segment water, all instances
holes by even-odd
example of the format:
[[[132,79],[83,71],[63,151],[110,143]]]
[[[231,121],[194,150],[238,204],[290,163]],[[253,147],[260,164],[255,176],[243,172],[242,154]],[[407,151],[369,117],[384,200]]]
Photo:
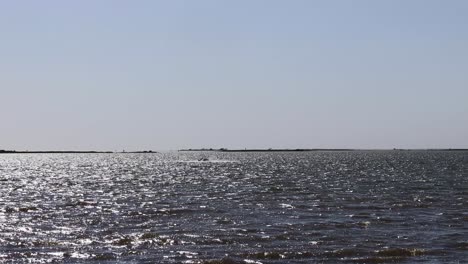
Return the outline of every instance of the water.
[[[364,151],[360,152],[261,153],[175,153],[153,154],[43,154],[0,155],[0,263],[42,263],[46,262],[85,263],[367,263],[468,263],[468,152],[436,152]],[[210,161],[203,162],[196,161],[202,157],[209,157]]]

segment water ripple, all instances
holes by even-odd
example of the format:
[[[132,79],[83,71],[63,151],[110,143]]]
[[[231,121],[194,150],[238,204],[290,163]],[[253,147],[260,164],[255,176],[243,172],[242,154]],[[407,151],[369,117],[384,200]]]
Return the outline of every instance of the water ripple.
[[[435,152],[363,151],[357,152],[264,153],[170,153],[150,154],[62,154],[0,155],[0,263],[42,263],[55,262],[78,263],[88,262],[155,263],[256,263],[384,263],[405,262],[454,263],[468,259],[468,152]]]

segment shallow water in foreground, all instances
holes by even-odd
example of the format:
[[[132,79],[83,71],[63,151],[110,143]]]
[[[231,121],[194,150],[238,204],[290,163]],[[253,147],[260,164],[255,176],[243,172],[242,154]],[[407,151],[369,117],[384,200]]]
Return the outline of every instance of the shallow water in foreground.
[[[364,151],[359,152],[243,153],[174,153],[152,154],[60,154],[0,155],[0,263],[42,263],[46,262],[85,263],[351,263],[467,263],[468,257],[468,152],[436,152]],[[198,162],[199,157],[208,157],[210,161]]]

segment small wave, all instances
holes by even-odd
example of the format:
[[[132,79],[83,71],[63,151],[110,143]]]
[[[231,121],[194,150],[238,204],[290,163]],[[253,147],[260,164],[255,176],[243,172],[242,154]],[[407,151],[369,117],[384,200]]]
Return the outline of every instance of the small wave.
[[[224,259],[214,260],[207,260],[199,262],[196,263],[199,264],[243,264],[248,263],[242,260],[235,260],[231,258],[222,258]]]
[[[240,161],[234,160],[212,160],[208,159],[210,160],[192,160],[180,161],[176,161],[176,163],[237,163]]]
[[[271,260],[292,259],[304,259],[317,256],[319,255],[318,253],[309,251],[299,251],[295,252],[283,251],[269,251],[271,252],[265,251],[267,252],[258,252],[242,254],[241,256],[245,258],[257,259],[264,260]]]
[[[92,255],[92,260],[102,261],[106,261],[115,260],[119,257],[116,254],[112,253],[98,253],[100,254],[96,254]]]
[[[362,251],[357,249],[350,248],[346,248],[344,249],[340,249],[332,251],[326,252],[324,254],[325,256],[330,257],[337,257],[341,258],[348,257],[356,257],[360,256],[367,255],[367,252]]]
[[[257,259],[282,259],[286,258],[286,255],[279,252],[258,252],[256,253],[251,253],[246,255],[246,257]]]
[[[403,257],[418,256],[426,254],[426,250],[422,249],[412,248],[388,248],[390,249],[386,249],[377,251],[377,255],[379,256],[396,257]]]
[[[371,264],[376,263],[385,263],[394,262],[398,260],[399,259],[384,257],[363,257],[361,258],[355,258],[345,259],[347,260],[354,263],[363,263],[367,264],[367,263]]]
[[[457,242],[452,245],[452,246],[457,249],[464,250],[468,250],[468,242]]]

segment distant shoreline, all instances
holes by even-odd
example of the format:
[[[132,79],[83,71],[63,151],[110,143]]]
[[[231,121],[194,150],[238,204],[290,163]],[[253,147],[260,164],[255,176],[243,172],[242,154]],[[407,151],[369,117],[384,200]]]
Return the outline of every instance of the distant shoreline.
[[[326,149],[322,148],[318,149],[229,149],[223,148],[219,149],[205,148],[199,149],[181,149],[176,152],[213,152],[236,153],[263,152],[343,152],[366,151],[393,151],[397,152],[420,151],[468,151],[468,149],[460,148],[436,149]],[[150,150],[148,151],[124,151],[120,152],[108,151],[27,151],[5,150],[0,150],[0,154],[154,154],[159,152]]]
[[[0,150],[0,154],[114,154],[118,153],[121,154],[143,153],[148,154],[157,153],[159,152],[148,150],[150,151],[131,151],[127,152],[123,151],[123,152],[102,151],[25,151],[5,150]]]
[[[357,151],[353,149],[181,149],[180,152],[233,152],[301,152],[320,151]]]
[[[219,149],[211,149],[204,148],[200,149],[181,149],[177,151],[182,152],[312,152],[329,151],[333,152],[333,151],[337,152],[356,151],[468,151],[468,149],[459,149],[455,148],[441,149],[322,149],[324,148],[316,149],[227,149],[223,148]]]

